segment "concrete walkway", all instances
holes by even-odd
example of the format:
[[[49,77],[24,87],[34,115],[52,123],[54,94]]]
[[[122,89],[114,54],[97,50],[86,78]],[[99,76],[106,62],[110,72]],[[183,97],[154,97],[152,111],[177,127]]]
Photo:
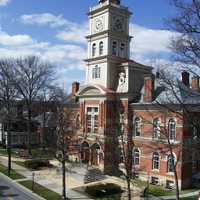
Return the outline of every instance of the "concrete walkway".
[[[34,172],[35,176],[35,182],[47,188],[60,194],[62,194],[62,181],[61,174],[59,173],[54,169],[43,170],[39,171],[32,171],[28,170],[28,169],[18,165],[13,162],[12,163],[12,169],[13,169],[18,173],[26,177],[25,181],[26,180],[32,180],[32,178],[33,172]],[[85,195],[75,191],[71,189],[73,185],[77,187],[79,185],[77,185],[75,180],[67,174],[66,178],[66,182],[67,188],[66,187],[67,193],[67,197],[71,199],[75,199],[73,198],[80,199],[89,199],[88,196]],[[7,166],[7,157],[0,156],[0,164]],[[19,160],[14,158],[14,159],[11,160]]]
[[[199,195],[200,190],[197,190],[197,191],[184,194],[180,194],[180,198],[188,197],[197,196]],[[158,197],[162,200],[162,199],[165,200],[172,200],[176,199],[176,198],[175,194],[174,196],[164,196]]]
[[[26,177],[24,180],[31,180],[33,172],[34,172],[35,176],[35,181],[39,184],[47,188],[60,194],[62,194],[62,178],[61,171],[56,170],[55,168],[51,169],[46,169],[38,171],[31,171],[27,169],[12,162],[12,169],[16,170],[18,173]],[[84,176],[87,170],[80,166],[81,167],[72,167],[72,169],[69,165],[67,168],[70,169],[66,174],[67,196],[72,199],[74,199],[72,198],[84,200],[85,199],[90,199],[85,195],[74,190],[72,190],[76,188],[85,186],[84,181]],[[126,188],[126,182],[121,179],[115,177],[111,177],[109,176],[104,180],[100,182],[115,183],[119,185],[123,188]],[[176,199],[175,195],[173,196],[149,197],[148,199],[155,200],[171,200]],[[184,197],[198,196],[200,190],[197,191],[179,195],[181,198]],[[7,166],[7,157],[0,156],[0,163],[6,166]],[[53,163],[54,167],[56,165],[59,170],[59,162],[55,161]],[[12,157],[12,161],[23,161],[23,159],[13,158]],[[134,194],[139,193],[139,192],[138,188],[134,187]],[[91,183],[94,184],[96,183]]]

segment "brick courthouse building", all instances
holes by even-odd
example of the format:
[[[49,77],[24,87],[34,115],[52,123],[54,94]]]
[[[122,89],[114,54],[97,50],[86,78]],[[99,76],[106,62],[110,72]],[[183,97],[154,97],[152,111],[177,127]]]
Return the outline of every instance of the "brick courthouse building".
[[[107,174],[115,174],[118,168],[124,165],[120,163],[121,155],[119,133],[122,128],[127,147],[132,149],[129,157],[133,164],[133,171],[138,174],[139,178],[145,180],[149,179],[153,183],[171,187],[174,183],[173,162],[177,161],[177,169],[180,188],[185,188],[190,186],[193,174],[197,174],[199,169],[199,155],[197,151],[193,149],[192,138],[193,128],[188,124],[182,109],[175,101],[173,105],[177,112],[171,112],[165,107],[158,106],[155,99],[162,99],[167,100],[170,91],[166,91],[159,84],[159,76],[154,76],[152,72],[153,67],[145,66],[130,59],[130,46],[131,36],[129,36],[129,20],[131,13],[127,7],[122,6],[120,0],[99,0],[99,4],[91,9],[88,14],[90,22],[90,34],[86,37],[88,42],[88,58],[85,60],[86,64],[86,79],[85,84],[79,87],[79,83],[73,83],[72,88],[72,97],[78,101],[71,101],[76,112],[76,122],[78,129],[76,135],[78,139],[79,148],[78,157],[81,161],[100,168]],[[182,81],[178,81],[177,91],[181,99],[186,103],[193,105],[200,102],[199,96],[197,92],[199,88],[198,78],[192,78],[192,87],[189,86],[189,74],[184,71]],[[170,155],[166,135],[173,146],[173,157]],[[188,99],[186,92],[190,92],[194,95]],[[167,133],[162,133],[162,129],[167,131]],[[190,148],[185,148],[185,144],[187,144]]]

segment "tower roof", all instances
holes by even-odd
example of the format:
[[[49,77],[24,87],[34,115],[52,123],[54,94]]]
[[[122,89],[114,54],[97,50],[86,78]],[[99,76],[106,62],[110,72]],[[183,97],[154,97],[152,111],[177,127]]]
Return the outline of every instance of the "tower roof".
[[[111,3],[116,3],[114,4],[120,5],[120,0],[99,0],[99,3],[103,3],[107,1]]]

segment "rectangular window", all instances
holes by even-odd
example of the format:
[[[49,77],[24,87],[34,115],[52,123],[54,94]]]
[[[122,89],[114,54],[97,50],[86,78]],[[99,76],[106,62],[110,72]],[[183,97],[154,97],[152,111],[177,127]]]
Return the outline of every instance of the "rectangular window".
[[[141,134],[141,127],[142,123],[141,125],[141,119],[137,117],[136,117],[134,121],[134,131],[133,136],[135,137],[139,137]]]
[[[166,188],[170,189],[174,189],[175,187],[174,181],[168,180],[166,182]]]
[[[93,79],[97,79],[101,77],[101,68],[97,66],[95,66],[92,70],[92,77]]]
[[[88,107],[87,110],[86,120],[87,126],[87,132],[90,133],[98,133],[98,129],[99,125],[98,120],[99,118],[98,117],[99,111],[98,113],[98,108],[96,107]]]
[[[121,43],[120,52],[121,57],[125,57],[125,44],[123,43]]]
[[[117,42],[115,41],[113,41],[112,46],[112,55],[117,55]]]

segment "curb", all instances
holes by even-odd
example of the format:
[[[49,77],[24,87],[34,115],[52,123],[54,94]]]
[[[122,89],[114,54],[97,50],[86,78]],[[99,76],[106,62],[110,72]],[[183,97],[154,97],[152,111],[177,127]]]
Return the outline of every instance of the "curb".
[[[20,189],[26,191],[24,192],[30,193],[37,198],[41,200],[46,200],[46,199],[40,196],[29,189],[18,183],[17,180],[14,180],[0,172],[0,176],[1,175],[6,179],[13,183],[15,185]]]

